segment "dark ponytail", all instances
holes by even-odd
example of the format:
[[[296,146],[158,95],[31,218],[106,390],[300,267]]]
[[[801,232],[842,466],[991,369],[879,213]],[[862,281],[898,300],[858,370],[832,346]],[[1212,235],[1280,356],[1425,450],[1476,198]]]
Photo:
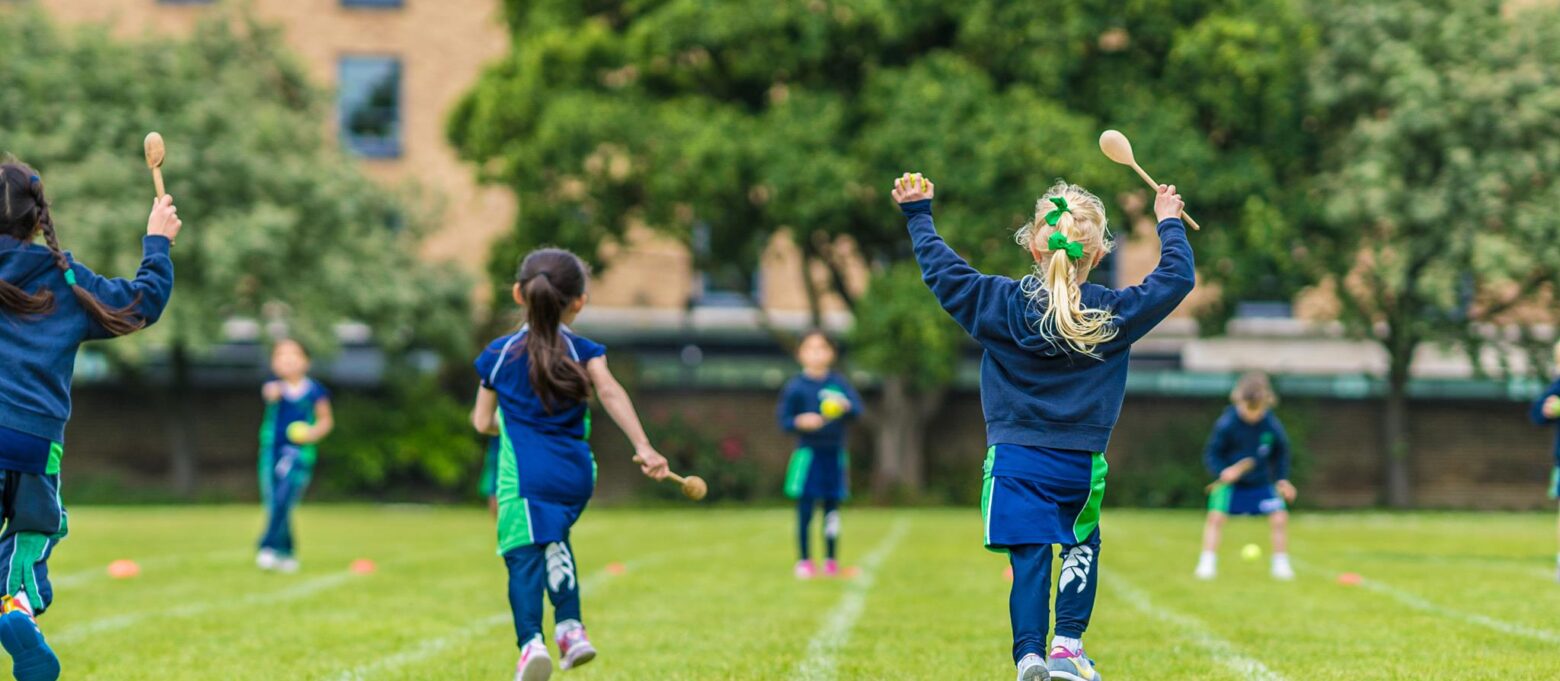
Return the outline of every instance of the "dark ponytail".
[[[0,232],[24,242],[30,241],[37,232],[42,233],[62,276],[66,277],[79,304],[92,319],[114,336],[126,335],[144,327],[147,322],[135,312],[140,302],[139,296],[124,308],[111,308],[74,281],[70,262],[60,247],[41,180],[32,168],[21,163],[9,162],[0,165],[0,186],[5,194],[0,212]],[[30,294],[7,282],[0,282],[0,302],[6,309],[25,314],[45,314],[53,311],[55,302],[49,289],[43,286],[37,294]]]
[[[584,263],[572,253],[559,249],[542,249],[528,254],[519,267],[517,278],[525,304],[528,327],[525,350],[529,355],[529,380],[549,413],[553,405],[563,402],[578,402],[588,399],[592,390],[590,380],[583,366],[573,358],[560,331],[563,315],[569,306],[584,295],[587,273]]]

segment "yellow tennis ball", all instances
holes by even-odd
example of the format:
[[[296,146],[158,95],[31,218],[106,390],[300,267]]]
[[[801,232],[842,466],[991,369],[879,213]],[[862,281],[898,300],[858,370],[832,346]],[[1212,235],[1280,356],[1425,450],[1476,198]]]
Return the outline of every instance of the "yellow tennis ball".
[[[306,423],[301,421],[290,423],[286,430],[286,436],[293,444],[302,444],[309,434],[310,430],[310,426]]]
[[[821,415],[830,420],[838,419],[846,413],[847,409],[847,403],[842,400],[832,398],[824,400],[821,404],[820,409]]]
[[[1261,558],[1262,554],[1262,550],[1257,544],[1246,544],[1243,548],[1241,552],[1242,557],[1248,561],[1255,561]]]

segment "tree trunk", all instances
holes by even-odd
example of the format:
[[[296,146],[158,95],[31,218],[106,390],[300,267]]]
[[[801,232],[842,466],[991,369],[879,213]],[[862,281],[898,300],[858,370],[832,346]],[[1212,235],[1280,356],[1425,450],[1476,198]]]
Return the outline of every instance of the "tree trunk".
[[[874,501],[885,502],[900,498],[915,498],[923,492],[925,481],[925,426],[931,414],[942,404],[943,392],[917,393],[906,378],[885,376],[882,386],[883,398],[877,410],[876,454],[871,482],[871,494]]]
[[[192,434],[194,423],[190,358],[185,345],[176,342],[172,347],[170,355],[171,376],[168,391],[169,401],[164,410],[170,450],[169,473],[169,485],[179,497],[190,498],[194,495],[196,481],[196,455]]]
[[[1409,433],[1409,408],[1407,390],[1413,351],[1413,343],[1403,347],[1389,347],[1389,369],[1383,428],[1383,464],[1384,502],[1392,508],[1409,508],[1413,502],[1412,467]]]

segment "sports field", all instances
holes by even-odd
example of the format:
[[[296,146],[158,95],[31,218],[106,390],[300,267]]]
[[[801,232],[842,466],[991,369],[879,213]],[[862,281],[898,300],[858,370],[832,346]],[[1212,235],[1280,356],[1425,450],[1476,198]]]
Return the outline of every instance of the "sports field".
[[[300,511],[302,573],[286,576],[255,571],[249,544],[262,522],[257,507],[74,508],[71,534],[53,561],[58,601],[40,622],[62,656],[68,679],[417,679],[509,679],[515,657],[501,562],[491,551],[491,522],[481,509],[315,505]],[[1100,598],[1086,646],[1106,679],[1560,679],[1560,585],[1553,583],[1553,516],[1533,514],[1295,515],[1293,544],[1300,580],[1277,584],[1266,576],[1266,562],[1244,562],[1236,555],[1244,542],[1266,543],[1264,527],[1255,521],[1230,523],[1218,582],[1193,580],[1200,514],[1106,510]],[[970,510],[847,510],[843,547],[860,573],[854,580],[800,583],[792,578],[792,513],[786,510],[591,510],[575,530],[586,619],[601,658],[562,679],[1011,679],[1004,559],[979,548],[979,515]],[[108,578],[105,566],[123,557],[138,561],[143,574],[127,581]],[[365,576],[347,570],[355,558],[372,558],[379,569]],[[1359,587],[1336,583],[1339,570],[1363,574]]]

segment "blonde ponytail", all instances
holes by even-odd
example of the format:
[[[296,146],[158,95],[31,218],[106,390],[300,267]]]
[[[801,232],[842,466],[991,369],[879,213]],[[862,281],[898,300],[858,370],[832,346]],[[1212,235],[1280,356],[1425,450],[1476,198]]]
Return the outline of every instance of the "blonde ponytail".
[[[1039,312],[1036,330],[1050,343],[1098,359],[1097,347],[1115,338],[1119,330],[1114,325],[1114,315],[1108,310],[1084,307],[1079,282],[1090,268],[1097,254],[1109,253],[1112,247],[1102,202],[1092,194],[1075,185],[1058,182],[1038,201],[1035,219],[1017,232],[1016,240],[1036,257],[1035,276],[1026,278],[1024,291]]]

